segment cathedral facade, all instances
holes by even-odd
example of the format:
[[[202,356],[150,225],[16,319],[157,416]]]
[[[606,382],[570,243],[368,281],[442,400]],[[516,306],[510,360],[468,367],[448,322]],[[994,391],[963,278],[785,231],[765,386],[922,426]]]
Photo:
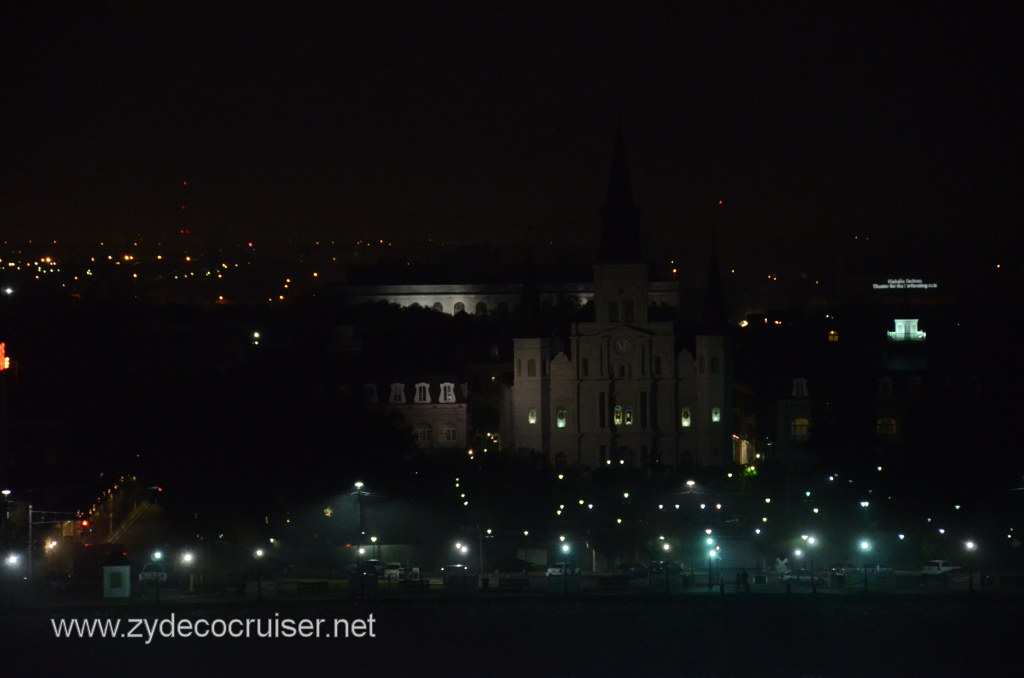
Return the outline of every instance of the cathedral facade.
[[[731,350],[714,258],[709,276],[708,297],[693,353],[682,347],[671,322],[649,320],[652,282],[640,249],[639,212],[634,204],[621,132],[616,137],[606,203],[602,211],[600,256],[593,269],[594,322],[574,323],[564,351],[554,339],[539,337],[514,338],[513,382],[505,436],[507,444],[544,452],[556,467],[575,466],[589,470],[611,465],[645,468],[668,466],[679,468],[709,467],[748,462],[749,448],[735,444]]]

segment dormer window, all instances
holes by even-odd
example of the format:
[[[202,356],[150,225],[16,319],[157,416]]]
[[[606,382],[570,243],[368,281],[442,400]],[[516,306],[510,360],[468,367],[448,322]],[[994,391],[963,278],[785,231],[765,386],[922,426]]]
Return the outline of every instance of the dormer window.
[[[364,397],[367,402],[374,403],[378,403],[377,388],[375,384],[367,384],[363,386]]]
[[[391,389],[389,398],[389,402],[393,404],[401,404],[405,403],[405,385],[401,383],[391,383]]]
[[[426,383],[416,383],[415,388],[414,403],[430,403],[429,389],[429,385]]]
[[[452,403],[456,402],[456,398],[454,388],[454,383],[446,382],[440,385],[440,395],[439,402],[444,403]]]

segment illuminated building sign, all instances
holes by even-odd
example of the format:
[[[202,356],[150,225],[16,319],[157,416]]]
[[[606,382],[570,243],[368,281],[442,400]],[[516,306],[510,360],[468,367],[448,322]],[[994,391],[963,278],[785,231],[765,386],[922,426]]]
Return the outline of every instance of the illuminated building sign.
[[[910,278],[890,278],[884,283],[873,283],[871,288],[876,290],[897,289],[937,289],[937,283],[926,283],[920,279]]]
[[[10,358],[6,356],[6,351],[5,353],[6,346],[5,342],[0,342],[0,371],[4,370],[9,369],[10,365]]]

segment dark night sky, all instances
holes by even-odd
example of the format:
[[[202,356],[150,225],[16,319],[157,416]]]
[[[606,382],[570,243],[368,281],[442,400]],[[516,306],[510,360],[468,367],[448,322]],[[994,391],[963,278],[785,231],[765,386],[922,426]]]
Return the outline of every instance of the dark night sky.
[[[202,3],[24,3],[4,11],[0,212],[4,236],[84,238],[167,233],[181,225],[180,203],[188,202],[189,227],[212,237],[257,239],[280,233],[312,237],[516,241],[547,234],[564,243],[596,232],[617,114],[622,116],[636,195],[652,244],[706,241],[707,225],[715,219],[727,240],[753,242],[868,233],[939,244],[1001,246],[1020,208],[1021,103],[1013,2],[989,11],[972,3],[721,3],[524,2],[518,3],[337,3]]]

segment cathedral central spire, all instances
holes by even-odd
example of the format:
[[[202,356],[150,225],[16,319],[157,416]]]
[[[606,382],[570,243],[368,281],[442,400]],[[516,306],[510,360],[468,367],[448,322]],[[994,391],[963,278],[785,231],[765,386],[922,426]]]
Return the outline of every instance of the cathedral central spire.
[[[639,228],[639,211],[634,202],[622,131],[621,122],[617,124],[608,186],[605,204],[601,211],[601,237],[599,260],[603,262],[626,261],[636,261],[642,259]]]

